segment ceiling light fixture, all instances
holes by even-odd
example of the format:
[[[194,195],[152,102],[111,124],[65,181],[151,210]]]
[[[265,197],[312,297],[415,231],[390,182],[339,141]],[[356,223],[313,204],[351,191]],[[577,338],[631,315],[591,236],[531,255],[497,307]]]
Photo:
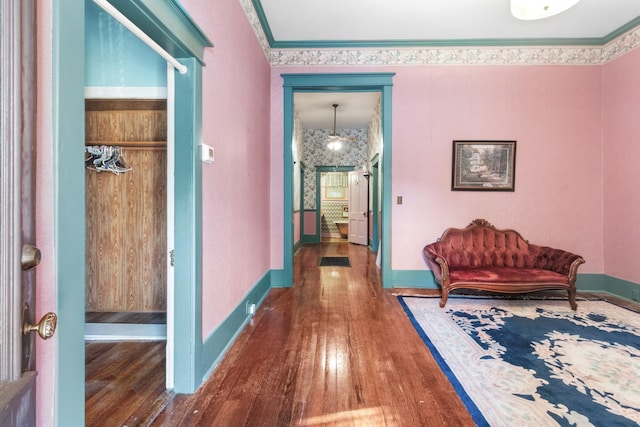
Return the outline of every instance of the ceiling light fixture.
[[[356,139],[352,137],[341,137],[336,134],[336,124],[337,110],[338,104],[332,104],[334,111],[333,132],[329,135],[328,140],[327,148],[333,151],[339,151],[342,147],[342,142],[350,141],[354,141]]]
[[[523,20],[534,20],[546,18],[563,12],[570,8],[579,2],[579,0],[511,0],[511,13],[515,18]]]
[[[335,140],[333,141],[332,141],[327,144],[327,148],[328,148],[333,151],[337,151],[341,149],[342,148],[342,144],[339,140]]]

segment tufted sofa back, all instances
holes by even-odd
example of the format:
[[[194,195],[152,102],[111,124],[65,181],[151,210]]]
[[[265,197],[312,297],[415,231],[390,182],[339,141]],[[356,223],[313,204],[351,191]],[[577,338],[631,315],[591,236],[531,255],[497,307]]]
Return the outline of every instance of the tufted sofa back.
[[[540,246],[528,243],[519,233],[513,230],[498,230],[485,220],[481,219],[476,219],[467,227],[463,229],[448,228],[437,242],[425,246],[424,255],[429,259],[434,260],[439,257],[444,258],[450,268],[476,268],[509,267],[542,269],[554,271],[564,275],[568,274],[573,261],[582,257],[566,251],[545,246]]]
[[[512,230],[498,230],[490,226],[481,226],[473,225],[464,229],[448,229],[437,242],[427,246],[424,250],[434,257],[440,256],[446,259],[450,268],[481,267],[506,267],[533,268],[536,263],[537,246],[531,245],[518,233]]]

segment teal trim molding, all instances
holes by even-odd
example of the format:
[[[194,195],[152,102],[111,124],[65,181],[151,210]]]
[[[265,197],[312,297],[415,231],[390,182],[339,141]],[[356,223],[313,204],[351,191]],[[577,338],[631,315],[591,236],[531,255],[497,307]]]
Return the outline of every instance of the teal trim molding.
[[[56,331],[55,390],[52,397],[54,424],[58,426],[84,426],[85,377],[84,373],[85,357],[84,331],[86,270],[84,261],[85,257],[85,172],[83,159],[84,145],[84,0],[52,1],[52,45],[52,113],[54,233],[54,254],[42,254],[55,262],[55,284],[41,284],[41,286],[56,286],[56,310],[58,314],[58,327]]]
[[[392,80],[395,73],[351,73],[313,74],[283,74],[284,107],[283,111],[284,131],[283,147],[284,151],[284,198],[283,277],[282,286],[293,286],[293,213],[291,207],[293,203],[293,156],[290,142],[293,136],[294,93],[310,91],[319,92],[345,92],[362,91],[381,92],[383,147],[381,171],[383,177],[382,188],[382,207],[383,215],[381,229],[381,266],[382,282],[384,287],[392,287],[390,247],[391,229],[391,222],[392,130],[391,125],[392,95]]]
[[[363,48],[388,48],[453,47],[496,47],[519,46],[594,46],[605,44],[605,38],[532,38],[530,39],[463,39],[441,40],[364,40],[360,41],[346,40],[306,40],[284,41],[273,41],[269,47],[276,49],[316,49],[329,48],[340,49]]]
[[[251,315],[248,314],[247,307],[251,304],[256,304],[256,309],[260,306],[266,297],[271,287],[271,272],[267,272],[239,303],[239,304],[215,330],[204,340],[202,358],[202,372],[200,376],[204,379],[208,377],[219,363],[238,336],[251,319]]]
[[[202,113],[202,65],[194,58],[180,60],[189,70],[184,74],[175,73],[175,162],[174,238],[176,261],[174,268],[174,342],[174,390],[179,393],[192,393],[198,388],[202,381],[200,364],[202,351],[202,177],[202,164],[197,148],[201,139]]]
[[[319,234],[315,234],[317,235],[304,235],[303,239],[303,243],[308,244],[317,244],[321,243],[321,239]]]
[[[293,286],[288,283],[293,281],[293,278],[286,277],[284,269],[279,269],[275,270],[271,270],[270,276],[271,280],[271,288],[277,288],[290,287]]]
[[[579,274],[577,280],[577,287],[579,291],[602,291],[625,299],[639,301],[640,295],[640,284],[602,274]]]
[[[179,3],[174,0],[110,0],[108,1],[164,49],[176,58],[183,58],[196,57],[200,63],[204,65],[204,47],[212,47],[213,44],[199,27],[195,23]]]
[[[271,29],[263,9],[262,4],[260,0],[251,0],[262,29],[268,43],[270,47],[273,47],[275,42]]]
[[[439,285],[435,282],[434,277],[431,271],[426,269],[424,270],[392,270],[392,287],[397,288],[409,288],[432,289],[439,289]]]

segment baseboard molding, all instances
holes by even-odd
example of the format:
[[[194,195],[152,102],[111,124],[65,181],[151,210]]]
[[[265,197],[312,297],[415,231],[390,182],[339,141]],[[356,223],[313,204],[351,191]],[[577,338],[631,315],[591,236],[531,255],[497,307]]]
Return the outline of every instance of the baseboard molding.
[[[303,237],[303,243],[308,244],[317,244],[321,242],[321,238],[320,235],[315,234],[313,235],[306,235],[306,233]]]
[[[392,288],[409,288],[432,289],[438,289],[439,285],[435,281],[432,272],[429,270],[392,270],[391,274],[392,282]]]
[[[615,290],[615,294],[623,298],[631,300],[636,302],[640,302],[640,284],[628,281],[610,276],[607,276],[607,285],[608,289]]]
[[[220,325],[203,341],[202,362],[202,383],[210,376],[241,332],[251,319],[252,315],[247,313],[247,307],[251,304],[255,304],[256,310],[262,303],[272,286],[271,271],[268,271],[254,286]]]
[[[273,288],[277,288],[290,287],[290,286],[285,284],[289,281],[286,281],[284,275],[284,270],[282,269],[279,269],[275,270],[271,270],[270,273],[270,282],[271,282],[270,286]]]

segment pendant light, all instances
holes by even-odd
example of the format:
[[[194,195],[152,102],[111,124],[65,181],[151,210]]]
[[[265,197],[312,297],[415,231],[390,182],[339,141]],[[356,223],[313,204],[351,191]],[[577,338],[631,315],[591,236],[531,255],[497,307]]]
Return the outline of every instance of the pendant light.
[[[558,14],[567,10],[579,2],[579,0],[511,0],[511,13],[515,18],[523,20],[534,20],[546,18]]]

